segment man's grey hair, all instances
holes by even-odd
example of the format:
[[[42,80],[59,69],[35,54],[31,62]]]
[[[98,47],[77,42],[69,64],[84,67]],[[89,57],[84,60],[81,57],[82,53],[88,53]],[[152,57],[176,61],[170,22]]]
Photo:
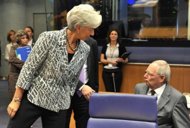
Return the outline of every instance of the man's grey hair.
[[[102,15],[101,17],[100,12],[95,10],[91,5],[87,4],[80,4],[80,5],[73,7],[67,14],[67,20],[68,28],[73,31],[73,29],[74,31],[77,25],[89,27],[94,28],[96,28],[101,24],[102,20]]]
[[[153,61],[152,64],[156,64],[158,67],[157,74],[163,76],[167,77],[166,78],[166,82],[169,83],[170,79],[171,73],[170,65],[164,60],[155,60],[157,61]]]

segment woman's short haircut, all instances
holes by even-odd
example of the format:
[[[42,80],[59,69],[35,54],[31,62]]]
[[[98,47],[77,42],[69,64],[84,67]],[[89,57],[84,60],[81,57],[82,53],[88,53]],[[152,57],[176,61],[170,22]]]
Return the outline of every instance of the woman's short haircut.
[[[16,41],[19,45],[20,44],[21,38],[22,36],[26,36],[27,38],[28,39],[29,39],[29,35],[23,30],[18,30],[16,33]]]
[[[96,28],[101,24],[102,20],[102,15],[101,17],[100,12],[95,10],[91,5],[87,4],[80,4],[80,5],[73,7],[67,14],[67,20],[68,28],[73,31],[75,30],[77,25],[89,27],[94,28]]]

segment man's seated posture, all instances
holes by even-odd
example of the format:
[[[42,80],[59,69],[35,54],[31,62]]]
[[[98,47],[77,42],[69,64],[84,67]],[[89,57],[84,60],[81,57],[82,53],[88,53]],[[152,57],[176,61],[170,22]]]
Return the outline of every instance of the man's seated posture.
[[[144,77],[145,83],[140,83],[136,85],[135,89],[135,93],[138,94],[152,95],[157,96],[158,112],[158,127],[161,128],[190,128],[190,118],[188,113],[187,102],[185,96],[184,96],[178,91],[171,86],[169,85],[170,77],[171,73],[169,64],[166,61],[162,60],[156,60],[149,65],[145,72]]]

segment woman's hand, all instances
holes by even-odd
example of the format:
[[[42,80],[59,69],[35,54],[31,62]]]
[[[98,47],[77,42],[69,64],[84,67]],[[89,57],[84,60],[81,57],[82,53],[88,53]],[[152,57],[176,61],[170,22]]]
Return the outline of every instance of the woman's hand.
[[[89,100],[91,95],[96,91],[94,90],[89,86],[87,85],[83,85],[82,89],[81,90],[81,91],[83,95],[86,99],[87,100]]]
[[[121,58],[117,58],[117,62],[126,63],[128,62],[128,58],[125,59]]]
[[[15,100],[13,99],[10,103],[7,108],[7,112],[10,117],[13,118],[18,110],[20,106],[21,102],[17,100]]]
[[[108,60],[108,64],[111,64],[115,66],[118,64],[117,59],[113,58],[108,58],[110,59],[106,59]]]
[[[8,106],[7,108],[7,112],[10,117],[13,118],[18,110],[20,106],[22,97],[24,92],[24,89],[21,88],[17,86],[16,87],[15,93],[12,100]]]
[[[124,62],[124,59],[122,58],[117,58],[117,60],[115,61],[120,62]]]

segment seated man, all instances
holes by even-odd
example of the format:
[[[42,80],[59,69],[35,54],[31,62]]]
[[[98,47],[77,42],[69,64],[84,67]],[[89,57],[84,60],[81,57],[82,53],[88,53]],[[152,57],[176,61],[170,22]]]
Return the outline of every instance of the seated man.
[[[135,93],[138,94],[152,95],[157,96],[158,112],[158,127],[161,128],[190,128],[190,118],[188,112],[186,98],[178,91],[171,86],[169,85],[170,75],[170,67],[168,63],[166,61],[162,60],[156,60],[149,65],[145,72],[144,77],[145,83],[140,83],[136,85],[135,89]]]

